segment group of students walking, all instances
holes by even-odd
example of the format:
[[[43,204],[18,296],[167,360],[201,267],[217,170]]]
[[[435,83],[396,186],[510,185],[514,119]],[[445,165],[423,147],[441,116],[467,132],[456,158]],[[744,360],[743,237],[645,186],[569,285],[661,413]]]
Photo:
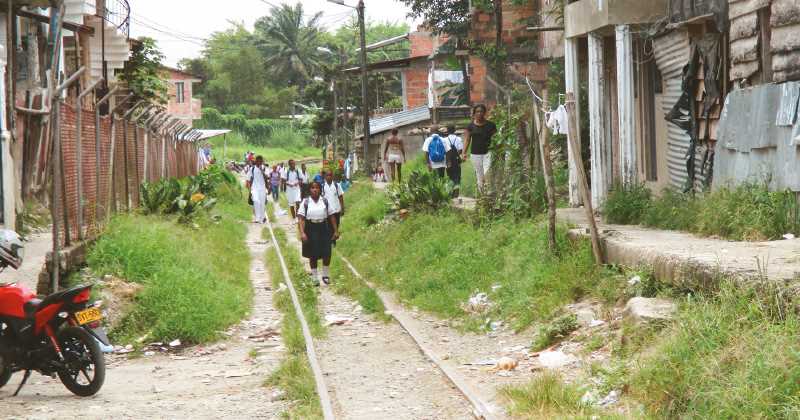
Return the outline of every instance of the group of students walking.
[[[287,167],[281,169],[281,165],[274,165],[270,172],[261,155],[246,169],[247,179],[246,184],[249,190],[249,200],[253,206],[254,223],[266,223],[265,209],[269,190],[274,203],[278,202],[280,190],[284,191],[291,216],[302,241],[302,256],[309,259],[313,283],[318,286],[321,280],[325,285],[330,284],[330,275],[329,270],[333,246],[339,237],[339,227],[345,210],[344,199],[344,191],[340,183],[335,181],[333,171],[323,169],[312,180],[303,163],[299,170],[293,160],[289,160]],[[318,261],[322,259],[322,269],[318,270]]]
[[[491,162],[490,148],[492,139],[498,129],[493,122],[486,119],[487,109],[485,105],[479,104],[472,107],[471,122],[464,130],[463,138],[457,134],[456,127],[452,125],[446,126],[446,134],[441,134],[439,125],[433,124],[430,128],[430,136],[426,138],[422,146],[428,168],[441,177],[447,176],[454,185],[456,197],[460,188],[462,171],[460,166],[469,156],[476,173],[478,191],[482,193]],[[406,158],[403,140],[399,137],[397,129],[392,129],[392,134],[386,141],[383,152],[383,161],[389,164],[391,179],[398,182],[402,182],[402,165]]]

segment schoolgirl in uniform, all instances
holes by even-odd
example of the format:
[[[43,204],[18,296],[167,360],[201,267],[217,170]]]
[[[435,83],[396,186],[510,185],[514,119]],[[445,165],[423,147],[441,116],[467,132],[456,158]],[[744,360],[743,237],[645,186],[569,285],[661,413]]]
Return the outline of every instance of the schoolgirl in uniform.
[[[332,243],[339,238],[338,227],[334,212],[327,200],[321,195],[322,187],[319,182],[313,181],[310,186],[310,196],[306,198],[300,203],[298,211],[298,228],[302,242],[302,256],[309,259],[312,276],[312,280],[315,285],[319,285],[318,272],[318,260],[322,258],[323,264],[321,275],[323,284],[330,284],[330,275],[329,270],[332,251]]]

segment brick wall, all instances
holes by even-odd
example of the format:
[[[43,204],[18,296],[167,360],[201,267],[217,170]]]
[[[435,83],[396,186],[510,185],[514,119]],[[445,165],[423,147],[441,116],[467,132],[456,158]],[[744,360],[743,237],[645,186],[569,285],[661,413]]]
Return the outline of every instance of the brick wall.
[[[125,211],[129,201],[133,207],[139,204],[139,186],[144,179],[145,157],[147,155],[148,180],[153,181],[161,178],[162,145],[166,142],[168,177],[182,177],[197,174],[196,160],[197,150],[194,143],[180,142],[176,145],[171,137],[152,132],[146,133],[145,129],[120,119],[115,120],[113,141],[114,157],[112,166],[112,125],[109,117],[101,117],[100,132],[100,152],[98,161],[96,137],[95,116],[93,110],[83,110],[82,117],[81,155],[82,169],[80,174],[78,168],[77,113],[71,104],[61,104],[61,139],[64,177],[58,177],[65,191],[63,203],[58,203],[57,214],[61,215],[62,239],[69,232],[66,242],[76,241],[79,237],[78,222],[79,203],[83,203],[84,232],[90,237],[97,231],[97,225],[105,220],[108,210]],[[46,167],[46,154],[41,153],[39,166]],[[80,181],[82,192],[80,198],[77,190]],[[145,142],[149,146],[145,155]],[[99,161],[99,184],[97,165]]]

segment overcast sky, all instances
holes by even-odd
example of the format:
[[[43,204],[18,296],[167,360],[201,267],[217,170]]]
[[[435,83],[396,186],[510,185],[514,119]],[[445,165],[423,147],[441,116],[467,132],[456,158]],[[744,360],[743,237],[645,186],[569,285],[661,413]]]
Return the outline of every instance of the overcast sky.
[[[297,0],[229,0],[225,1],[203,0],[130,0],[131,10],[131,37],[147,36],[155,38],[161,49],[167,55],[166,64],[173,66],[182,58],[197,57],[202,49],[202,40],[214,32],[224,30],[230,27],[229,21],[243,22],[250,29],[257,18],[267,14],[271,4],[295,4]],[[319,11],[323,12],[322,22],[325,27],[334,28],[346,22],[349,17],[355,15],[355,10],[322,0],[301,0],[305,13],[312,15]],[[372,21],[411,22],[406,16],[408,10],[399,0],[364,0],[367,19]],[[345,0],[346,4],[355,5],[358,0]]]

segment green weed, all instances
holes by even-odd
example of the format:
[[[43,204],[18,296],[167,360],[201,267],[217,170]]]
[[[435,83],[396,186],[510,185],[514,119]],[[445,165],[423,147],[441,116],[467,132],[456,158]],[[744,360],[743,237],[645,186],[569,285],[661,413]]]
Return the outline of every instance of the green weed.
[[[545,226],[535,220],[518,221],[502,219],[478,226],[461,213],[446,210],[436,213],[413,213],[406,221],[384,224],[363,224],[365,214],[374,215],[370,209],[386,199],[368,185],[355,185],[348,194],[349,211],[337,250],[347,255],[365,277],[377,284],[395,290],[404,301],[444,317],[460,319],[467,322],[470,315],[461,307],[475,291],[487,292],[494,304],[489,314],[481,314],[481,320],[487,316],[509,320],[515,328],[524,328],[536,320],[548,319],[564,304],[591,292],[597,279],[605,273],[595,267],[588,245],[583,242],[572,243],[566,236],[566,229],[559,227],[557,240],[561,253],[558,257],[548,251]]]
[[[509,403],[509,407],[512,414],[520,418],[539,419],[560,419],[589,418],[593,415],[597,415],[596,410],[581,402],[581,391],[574,385],[565,384],[559,376],[548,372],[538,376],[528,384],[521,386],[501,388],[500,393]]]
[[[117,339],[128,341],[144,334],[154,340],[163,341],[178,338],[185,342],[198,343],[210,341],[219,337],[219,333],[245,316],[250,310],[252,291],[249,279],[249,256],[244,240],[246,229],[242,222],[242,214],[248,212],[243,202],[224,204],[217,208],[218,218],[204,217],[196,219],[199,229],[173,223],[164,217],[129,214],[114,217],[105,232],[90,250],[87,259],[89,267],[97,274],[110,274],[145,285],[136,299],[136,305],[123,319],[119,327],[112,332]]]
[[[653,198],[647,188],[643,186],[613,189],[603,208],[604,216],[609,223],[635,224],[639,223],[653,227],[672,230],[683,230],[707,236],[716,236],[736,240],[761,240],[776,239],[787,233],[800,234],[800,205],[792,191],[770,191],[764,184],[744,184],[731,188],[723,188],[693,196],[669,190],[664,191],[660,197]]]
[[[633,395],[643,402],[654,416],[668,418],[797,418],[800,414],[800,347],[798,343],[798,316],[793,312],[786,313],[781,305],[775,305],[777,298],[766,297],[753,289],[744,289],[726,282],[715,297],[696,297],[685,302],[675,323],[664,332],[664,340],[638,362],[639,370],[632,375],[631,388]]]
[[[274,292],[273,299],[276,307],[283,315],[281,333],[288,353],[275,372],[270,375],[265,384],[271,386],[279,387],[286,392],[286,397],[294,403],[282,415],[287,418],[317,419],[323,417],[314,379],[306,354],[305,341],[303,336],[300,322],[297,316],[288,290],[277,292],[284,281],[283,274],[275,247],[269,247],[266,257],[266,264],[270,272]],[[321,323],[318,307],[318,290],[311,283],[294,248],[289,246],[284,231],[280,229],[274,229],[275,237],[281,248],[283,256],[297,292],[302,310],[313,336],[321,337],[325,331]],[[271,241],[269,232],[265,230],[264,237]],[[268,213],[273,220],[271,202]]]
[[[536,337],[532,345],[532,351],[538,351],[544,349],[557,342],[565,338],[572,332],[578,329],[577,316],[574,314],[567,314],[556,318],[540,326]]]
[[[606,222],[616,224],[637,224],[641,223],[643,217],[651,201],[651,191],[643,184],[624,185],[616,184],[609,193],[602,207],[602,212]]]
[[[392,318],[385,314],[386,309],[376,291],[371,288],[355,276],[344,263],[332,264],[331,272],[332,278],[332,288],[335,293],[347,296],[359,303],[365,313],[373,314],[383,321],[388,321]]]

